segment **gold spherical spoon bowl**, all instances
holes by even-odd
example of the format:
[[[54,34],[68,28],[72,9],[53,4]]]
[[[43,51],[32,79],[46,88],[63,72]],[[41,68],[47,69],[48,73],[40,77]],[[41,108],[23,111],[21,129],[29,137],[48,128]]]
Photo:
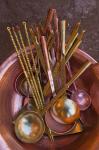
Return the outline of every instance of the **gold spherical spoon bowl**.
[[[25,111],[19,115],[15,121],[15,131],[17,138],[21,140],[22,142],[27,143],[35,143],[39,141],[42,137],[44,133],[45,129],[45,127],[44,122],[42,118],[37,112],[33,111]]]
[[[70,124],[74,122],[78,119],[80,118],[80,111],[79,107],[73,100],[69,99],[65,96],[64,96],[60,98],[54,105],[52,109],[52,112],[54,116],[55,114],[56,118],[58,118],[63,122],[67,124]]]

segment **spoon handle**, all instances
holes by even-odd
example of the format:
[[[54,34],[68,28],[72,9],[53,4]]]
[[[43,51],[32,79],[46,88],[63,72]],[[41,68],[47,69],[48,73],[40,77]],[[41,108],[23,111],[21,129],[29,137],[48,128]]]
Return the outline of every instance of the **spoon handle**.
[[[55,48],[56,56],[56,60],[59,61],[61,53],[60,52],[60,41],[59,28],[59,19],[56,12],[54,12],[54,21],[53,19],[54,26],[55,30],[54,28],[55,36]]]
[[[55,88],[53,78],[51,69],[50,65],[49,60],[47,49],[46,40],[45,42],[45,37],[43,36],[41,36],[41,40],[42,46],[44,53],[47,66],[48,77],[49,79],[51,89],[53,96],[57,95],[55,93]]]
[[[66,64],[68,72],[69,72],[70,77],[71,79],[73,75],[71,69],[71,68],[69,60],[67,64]],[[76,86],[75,82],[73,82],[74,90],[76,91],[77,90],[77,86]]]
[[[37,55],[39,59],[45,74],[47,75],[46,67],[45,64],[44,57],[41,50],[39,43],[37,41],[32,28],[29,28],[29,29],[33,43],[37,53]]]
[[[83,72],[92,64],[91,62],[87,61],[79,70],[74,76],[72,76],[71,80],[67,83],[67,87],[70,87],[74,81],[78,79]]]
[[[63,20],[61,22],[61,43],[62,53],[65,57],[65,38],[66,26],[66,22],[67,21]]]
[[[50,24],[51,26],[51,24],[55,10],[56,9],[49,9],[48,13],[45,24],[45,28],[44,32],[45,34],[48,28]]]
[[[65,55],[67,55],[67,54],[72,46],[74,42],[78,35],[79,25],[80,27],[80,22],[78,22],[73,28],[73,30],[67,42],[66,43]]]

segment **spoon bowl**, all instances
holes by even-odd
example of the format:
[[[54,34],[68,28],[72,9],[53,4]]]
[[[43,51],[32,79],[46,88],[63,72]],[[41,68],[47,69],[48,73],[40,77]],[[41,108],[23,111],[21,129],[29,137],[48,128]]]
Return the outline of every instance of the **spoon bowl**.
[[[91,98],[88,93],[84,90],[77,90],[73,92],[71,98],[72,99],[79,105],[80,109],[80,110],[84,111],[84,110],[88,109],[91,104]]]
[[[24,112],[20,115],[18,117],[15,121],[15,131],[17,138],[23,142],[28,143],[35,143],[41,139],[44,133],[45,129],[44,123],[42,117],[37,113],[33,111],[26,111]]]
[[[73,100],[69,99],[65,96],[62,97],[58,100],[57,101],[54,105],[52,109],[53,115],[56,115],[54,116],[63,122],[67,124],[70,124],[74,122],[78,119],[79,119],[80,115],[80,110],[78,106]]]

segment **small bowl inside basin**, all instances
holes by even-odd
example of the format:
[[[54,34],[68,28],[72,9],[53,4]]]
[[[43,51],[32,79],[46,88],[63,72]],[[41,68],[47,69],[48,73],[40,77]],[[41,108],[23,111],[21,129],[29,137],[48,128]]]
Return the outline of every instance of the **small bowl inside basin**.
[[[28,84],[24,74],[23,72],[21,73],[16,77],[15,82],[15,88],[16,92],[22,94],[20,95],[32,97],[31,90],[31,89]]]
[[[48,111],[45,116],[45,120],[49,128],[53,130],[51,131],[54,131],[60,134],[65,134],[63,133],[71,129],[74,125],[74,123],[72,124],[62,124],[55,121],[55,119],[53,119],[53,118],[50,111]]]

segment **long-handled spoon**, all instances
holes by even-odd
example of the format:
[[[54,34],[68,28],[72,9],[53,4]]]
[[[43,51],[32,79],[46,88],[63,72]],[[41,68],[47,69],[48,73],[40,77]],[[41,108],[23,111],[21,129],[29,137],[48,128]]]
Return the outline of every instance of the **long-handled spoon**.
[[[35,73],[36,73],[36,78],[37,78],[38,86],[39,86],[40,94],[41,94],[42,101],[43,102],[42,105],[44,109],[44,105],[45,103],[44,103],[44,96],[43,96],[42,87],[41,87],[41,83],[40,83],[39,76],[38,76],[37,69],[36,69],[36,65],[34,60],[33,52],[32,53],[31,44],[30,44],[30,39],[29,39],[28,31],[27,30],[26,22],[23,22],[24,28],[25,28],[26,36],[27,37],[28,43],[29,44],[30,50],[31,51],[31,57],[32,57],[33,65],[35,70]],[[51,134],[51,130],[47,127],[47,124],[46,127],[49,130],[47,131],[49,136],[51,140],[53,140],[52,134]],[[45,124],[46,124],[46,123]]]
[[[64,87],[60,90],[59,91],[55,97],[50,101],[45,110],[46,111],[48,111],[54,104],[58,99],[59,98],[63,95],[64,95],[64,94],[69,87],[71,86],[74,81],[80,77],[83,73],[91,64],[91,62],[87,61],[78,71],[71,79],[71,80],[66,83]]]
[[[16,119],[15,124],[15,131],[16,135],[22,142],[29,143],[34,143],[38,141],[42,136],[44,134],[45,128],[44,123],[41,116],[38,113],[38,112],[32,111],[24,111],[24,113],[23,113]],[[38,110],[39,111],[40,108],[38,103],[37,102],[35,90],[33,89],[31,84],[29,75],[30,75],[28,71],[26,69],[26,65],[28,64],[24,64],[24,63],[23,59],[22,59],[19,51],[16,44],[14,39],[10,28],[9,27],[7,28],[11,38],[13,44],[17,53],[18,58],[26,78],[28,83],[32,90],[32,95],[35,102],[36,106]]]
[[[61,123],[63,123],[63,122],[67,124],[68,123],[72,123],[76,121],[80,116],[80,111],[78,105],[74,102],[73,101],[73,100],[67,98],[67,96],[62,96],[62,97],[58,99],[56,103],[53,105],[53,109],[52,110],[54,118],[60,122]],[[66,57],[65,52],[65,27],[66,27],[65,23],[66,23],[64,19],[62,22],[61,20],[61,46],[62,44],[61,52],[62,50],[61,54],[62,52],[61,56],[61,60],[62,58],[64,61],[61,62],[63,62],[61,67],[63,68],[65,74],[66,71],[65,70],[66,67],[65,67],[65,55]],[[64,84],[63,85],[66,83],[65,78],[62,77],[63,79]],[[65,75],[62,75],[66,77],[66,73]],[[64,69],[63,67],[64,65]],[[61,119],[61,122],[60,121]]]
[[[79,70],[71,79],[64,87],[65,88],[63,88],[57,93],[56,97],[53,98],[47,106],[46,109],[47,110],[51,107],[53,107],[53,105],[57,104],[57,108],[59,109],[55,109],[56,111],[56,115],[57,113],[60,119],[61,117],[61,120],[66,119],[69,119],[65,117],[66,113],[64,115],[64,111],[63,112],[62,114],[62,110],[64,110],[63,108],[65,106],[65,102],[62,97],[63,95],[64,93],[65,95],[66,89],[68,89],[73,82],[88,68],[91,64],[91,62],[87,61]],[[72,119],[76,120],[75,119],[75,115],[77,115],[76,117],[80,116],[77,114],[79,114],[79,109],[77,112],[75,111],[76,112],[74,116],[73,115],[73,119],[71,116],[70,120],[66,121],[68,120],[65,121],[68,123],[72,122]],[[69,109],[70,109],[68,103],[66,102]],[[61,101],[58,100],[61,99]],[[73,110],[75,110],[74,108]]]
[[[74,90],[71,96],[71,100],[72,98],[79,106],[81,111],[82,109],[83,111],[87,109],[91,104],[91,99],[88,93],[84,90],[77,89],[77,87],[75,83],[76,82],[73,82]],[[72,74],[71,68],[69,62],[67,63],[67,67],[70,77],[74,76]]]
[[[15,127],[15,131],[18,138],[20,137],[20,141],[22,137],[22,140],[23,141],[24,140],[24,142],[29,142],[27,143],[31,142],[31,138],[32,138],[32,143],[36,141],[35,140],[34,141],[32,135],[34,134],[30,135],[25,135],[27,134],[24,129],[24,133],[22,132],[21,134],[21,130],[19,130],[18,126],[18,122],[21,127],[21,123],[20,125],[21,122],[20,121],[24,118],[26,117],[27,113],[28,113],[28,117],[29,116],[29,112],[27,112],[26,114],[24,111],[23,116],[22,114],[20,118],[20,115],[16,120]],[[28,77],[28,75],[26,71],[25,72],[25,68],[27,64],[25,64],[25,67],[20,56],[20,54],[17,48],[13,37],[10,29],[8,27],[8,30],[10,34],[10,36],[14,45],[15,48],[18,55],[18,57],[21,63],[22,68],[25,73],[26,77]],[[29,131],[29,127],[31,130],[32,132],[32,125],[30,128],[30,125],[31,125],[36,122],[31,122],[31,124],[29,124],[29,126],[26,126]],[[37,138],[36,142],[37,141],[39,140],[39,139],[38,135],[39,133],[38,131],[38,134],[36,135],[35,135]],[[28,81],[29,81],[30,84],[29,84],[31,87],[32,88],[30,81],[31,80],[28,80],[30,78],[26,78],[27,80]],[[44,124],[46,124],[42,122],[43,128],[44,129],[45,129],[45,128]],[[29,119],[27,116],[27,123],[29,120]],[[23,133],[24,135],[25,133],[24,138],[23,140],[22,136],[23,138]],[[31,113],[30,111],[30,116],[31,116],[32,111]],[[43,137],[39,135],[40,137],[40,138]],[[39,121],[38,124],[41,122],[38,120]],[[43,133],[44,133],[44,130],[42,132]],[[35,91],[34,89],[33,93]],[[41,121],[43,121],[42,118]],[[35,97],[34,98],[36,101]],[[38,114],[37,111],[36,113]],[[41,125],[40,127],[42,128]],[[23,126],[22,128],[24,128]],[[40,134],[42,135],[44,134],[42,134]],[[41,108],[41,105],[40,106]]]

